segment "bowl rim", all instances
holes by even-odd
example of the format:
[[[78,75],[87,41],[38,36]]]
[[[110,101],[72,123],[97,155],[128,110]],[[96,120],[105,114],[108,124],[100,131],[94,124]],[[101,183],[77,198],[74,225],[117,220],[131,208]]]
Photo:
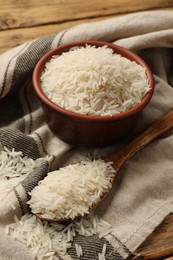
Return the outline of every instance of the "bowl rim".
[[[153,74],[150,68],[146,62],[138,55],[134,53],[130,50],[116,44],[108,42],[103,41],[89,40],[84,41],[78,41],[64,44],[53,49],[49,51],[45,54],[42,57],[37,63],[34,69],[32,77],[32,81],[34,89],[36,93],[40,99],[42,103],[44,103],[52,109],[65,115],[69,117],[72,117],[77,119],[95,121],[110,121],[119,120],[130,116],[142,110],[149,102],[152,97],[154,91],[155,85]],[[146,68],[146,73],[149,80],[150,89],[143,98],[140,103],[139,103],[132,108],[124,112],[116,113],[118,114],[99,116],[101,115],[89,115],[83,114],[69,110],[63,108],[49,99],[46,95],[42,89],[40,82],[40,76],[45,66],[46,62],[50,60],[53,55],[58,55],[58,52],[63,53],[61,52],[67,51],[71,48],[77,46],[84,46],[87,45],[94,45],[98,47],[107,46],[112,49],[116,54],[116,52],[125,57],[129,59]]]

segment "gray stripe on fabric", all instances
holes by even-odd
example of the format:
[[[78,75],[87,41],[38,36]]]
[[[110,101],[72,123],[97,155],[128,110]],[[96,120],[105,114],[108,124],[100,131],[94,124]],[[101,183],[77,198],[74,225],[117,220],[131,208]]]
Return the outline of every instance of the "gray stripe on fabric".
[[[25,134],[31,134],[34,121],[33,118],[33,112],[40,108],[40,102],[35,93],[32,86],[31,81],[26,81],[22,88],[20,92],[20,100],[22,109],[24,116],[22,119],[22,124],[24,124],[19,127],[22,127],[22,132],[25,132]],[[25,119],[26,117],[26,121]]]
[[[32,124],[33,123],[32,120],[32,111],[31,106],[29,102],[29,100],[27,96],[27,84],[24,89],[24,96],[28,109],[28,113],[30,120],[29,121],[28,134],[31,134]]]
[[[16,197],[18,201],[19,206],[21,211],[22,217],[25,213],[24,208],[22,200],[19,195],[16,189],[14,188],[13,190]]]
[[[38,182],[44,178],[47,174],[49,166],[48,162],[46,160],[41,163],[43,164],[40,164],[40,168],[38,165],[38,168],[32,173],[27,176],[21,183],[27,195],[27,196],[29,200],[28,192],[30,192],[34,187],[38,185]]]
[[[49,155],[49,154],[46,149],[44,145],[43,141],[40,135],[36,132],[33,134],[37,135],[37,136],[39,140],[43,151],[45,155]]]
[[[25,132],[25,122],[24,118],[20,118],[20,119],[16,124],[17,129],[23,133]]]
[[[1,129],[0,130],[0,141],[2,145],[8,147],[9,149],[14,148],[18,151],[22,151],[24,156],[27,156],[35,160],[36,159],[41,157],[40,153],[39,152],[38,147],[34,139],[30,137],[26,136],[21,132],[15,129],[9,128],[3,128]]]
[[[134,254],[120,241],[114,234],[113,236],[121,247],[122,249],[123,247],[123,250],[127,253],[128,253],[129,256]]]
[[[61,46],[62,40],[64,36],[67,32],[68,31],[70,30],[65,30],[63,31],[59,34],[57,34],[57,35],[52,42],[51,47],[52,49],[58,47],[60,44]]]
[[[60,45],[64,36],[67,32],[69,30],[65,30],[65,32],[64,30],[60,36],[59,41],[58,39],[57,46],[59,46]]]
[[[51,44],[56,35],[57,34],[52,35],[40,38],[36,40],[32,43],[30,45],[26,50],[25,52],[20,55],[17,59],[12,81],[13,81],[13,86],[10,91],[10,94],[17,91],[17,90],[24,82],[30,78],[31,78],[33,70],[36,64],[41,57],[50,50]]]
[[[0,112],[1,110],[0,117],[0,127],[4,127],[7,126],[13,122],[18,122],[16,121],[23,117],[23,110],[22,112],[20,101],[18,96],[16,95],[12,96],[14,97],[11,96],[3,98],[0,103]]]
[[[89,237],[85,237],[80,235],[76,235],[78,236],[74,237],[74,242],[72,248],[71,247],[68,251],[68,253],[72,258],[74,260],[80,259],[77,256],[75,247],[75,243],[76,243],[82,247],[82,249],[83,255],[81,256],[80,257],[81,260],[90,260],[88,259],[94,260],[98,260],[98,254],[101,253],[102,253],[103,245],[106,244],[106,254],[105,256],[106,260],[121,260],[123,259],[121,255],[117,252],[115,250],[111,244],[104,238],[99,239],[98,235],[91,236]]]
[[[55,256],[58,257],[58,260],[63,260],[63,258],[57,253],[55,253]],[[77,259],[79,260],[79,258]]]
[[[21,52],[25,49],[27,45],[25,45],[21,50],[10,59],[7,65],[5,73],[3,82],[2,87],[0,94],[0,98],[2,96],[5,89],[5,87],[7,79],[8,70],[11,63],[13,59],[14,59],[19,55],[20,55]],[[29,43],[28,44],[29,46]]]

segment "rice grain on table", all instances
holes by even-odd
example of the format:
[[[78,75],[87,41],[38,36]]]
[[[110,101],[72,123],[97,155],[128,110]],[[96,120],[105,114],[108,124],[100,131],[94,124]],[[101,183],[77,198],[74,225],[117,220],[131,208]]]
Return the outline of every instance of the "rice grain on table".
[[[150,88],[145,68],[135,62],[113,52],[113,50],[105,46],[96,48],[97,47],[88,45],[86,47],[72,48],[69,52],[65,52],[58,56],[53,56],[51,60],[47,62],[44,70],[41,76],[41,85],[43,90],[49,99],[63,108],[69,110],[83,114],[104,116],[111,115],[126,111],[138,104],[149,90]]]
[[[115,171],[112,166],[110,162],[107,163],[100,159],[92,161],[88,159],[89,160],[81,161],[81,162],[69,165],[56,171],[51,172],[30,192],[31,199],[27,202],[30,206],[33,213],[38,214],[45,218],[50,219],[56,219],[54,218],[63,219],[73,219],[77,216],[83,216],[89,212],[90,207],[98,202],[102,196],[111,186],[111,180]]]

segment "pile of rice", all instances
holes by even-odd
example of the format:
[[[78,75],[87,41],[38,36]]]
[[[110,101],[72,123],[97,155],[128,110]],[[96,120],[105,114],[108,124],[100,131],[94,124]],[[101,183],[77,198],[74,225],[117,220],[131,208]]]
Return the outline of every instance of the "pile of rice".
[[[13,189],[16,186],[28,175],[36,169],[40,165],[43,160],[44,159],[40,158],[36,160],[34,160],[23,155],[24,154],[20,151],[16,151],[14,148],[10,150],[6,147],[0,144],[0,201],[2,201]],[[12,207],[14,206],[10,204]],[[10,200],[9,203],[11,203]]]
[[[115,171],[112,166],[110,162],[107,163],[100,159],[92,161],[88,159],[89,160],[82,161],[78,163],[67,166],[56,171],[50,172],[47,177],[44,178],[44,180],[40,181],[39,185],[34,188],[30,194],[31,198],[28,202],[30,206],[33,213],[39,214],[43,217],[47,219],[73,219],[77,216],[83,216],[89,213],[89,209],[98,202],[103,195],[111,188],[111,181]]]
[[[83,114],[92,115],[110,116],[122,112],[126,111],[138,104],[149,90],[150,88],[145,68],[132,61],[125,58],[118,54],[113,53],[113,50],[105,46],[97,48],[89,45],[85,47],[73,48],[68,52],[63,53],[61,56],[54,56],[50,61],[46,63],[45,69],[41,76],[41,87],[49,99],[63,108],[69,110]]]
[[[49,223],[46,221],[40,221],[35,215],[26,214],[19,220],[15,215],[15,223],[6,226],[6,234],[10,235],[14,238],[21,242],[31,249],[34,257],[39,260],[45,259],[52,260],[56,254],[56,259],[62,259],[61,256],[65,255],[68,249],[73,246],[74,237],[78,234],[84,236],[92,236],[98,234],[101,239],[103,237],[112,232],[112,228],[110,224],[100,219],[96,216],[91,216],[87,218],[83,218],[79,221],[75,221],[71,223],[67,226],[57,223]],[[81,244],[74,243],[75,246],[77,258],[84,255]],[[98,255],[98,260],[105,260],[106,252],[106,244],[103,244],[102,251]]]
[[[26,214],[20,220],[15,216],[15,222],[6,226],[5,232],[31,249],[34,257],[39,260],[53,260],[56,255],[56,259],[62,259],[61,256],[65,255],[69,249],[74,245],[76,252],[76,257],[80,259],[81,256],[84,256],[85,252],[83,252],[82,245],[74,242],[74,237],[78,234],[84,236],[92,236],[96,234],[101,238],[111,233],[112,229],[110,224],[93,215],[83,218],[78,221],[72,221],[68,226],[58,223],[50,223],[47,221],[42,221],[32,214]],[[32,172],[39,166],[43,159],[32,160],[26,156],[23,156],[23,153],[14,149],[10,150],[6,147],[0,146],[0,201],[4,199],[13,188],[21,182],[26,176]],[[69,175],[64,184],[68,184],[73,176],[73,174],[78,177],[75,184],[72,182],[74,194],[76,193],[76,186],[80,191],[76,200],[79,203],[81,195],[85,198],[85,194],[81,191],[87,189],[86,182],[89,186],[89,180],[83,175],[89,175],[90,183],[92,185],[89,189],[93,196],[92,199],[100,195],[101,190],[106,190],[110,183],[110,179],[114,171],[110,163],[104,165],[103,162],[98,160],[91,163],[91,161],[84,162],[79,166],[71,165],[67,167],[71,172],[71,176]],[[39,204],[38,199],[43,198],[43,200],[47,199],[50,206],[53,195],[53,202],[56,201],[54,196],[58,193],[58,188],[52,185],[52,178],[50,178],[51,180],[52,189],[55,189],[54,192],[43,190],[36,199]],[[63,182],[62,175],[69,171],[65,168],[63,168],[55,174],[49,173],[48,178],[49,176],[53,177],[53,182],[56,181],[56,176],[61,175],[61,181]],[[106,249],[106,244],[103,244],[103,248],[98,254],[98,260],[105,260],[107,248]],[[15,210],[15,206],[9,201],[9,205]],[[77,168],[81,168],[81,172],[77,173]],[[45,211],[48,215],[53,212]],[[82,186],[78,185],[78,181],[79,181]],[[83,179],[83,183],[80,182],[82,180],[81,175]],[[96,190],[93,186],[97,186]],[[62,203],[62,207],[66,206]],[[97,193],[94,195],[94,190]],[[61,187],[58,187],[61,191]]]

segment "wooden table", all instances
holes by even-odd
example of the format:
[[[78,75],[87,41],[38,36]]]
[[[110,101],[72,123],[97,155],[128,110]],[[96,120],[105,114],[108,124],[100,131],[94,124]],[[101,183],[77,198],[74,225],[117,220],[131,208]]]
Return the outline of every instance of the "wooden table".
[[[1,53],[24,42],[40,36],[46,35],[63,30],[72,26],[85,22],[101,20],[112,17],[138,11],[150,10],[169,9],[173,10],[173,0],[102,0],[50,0],[52,1],[44,0],[0,0],[0,53]],[[142,255],[144,259],[173,259],[173,214],[170,214],[156,229],[136,251]],[[137,257],[133,257],[133,259],[137,259]]]

